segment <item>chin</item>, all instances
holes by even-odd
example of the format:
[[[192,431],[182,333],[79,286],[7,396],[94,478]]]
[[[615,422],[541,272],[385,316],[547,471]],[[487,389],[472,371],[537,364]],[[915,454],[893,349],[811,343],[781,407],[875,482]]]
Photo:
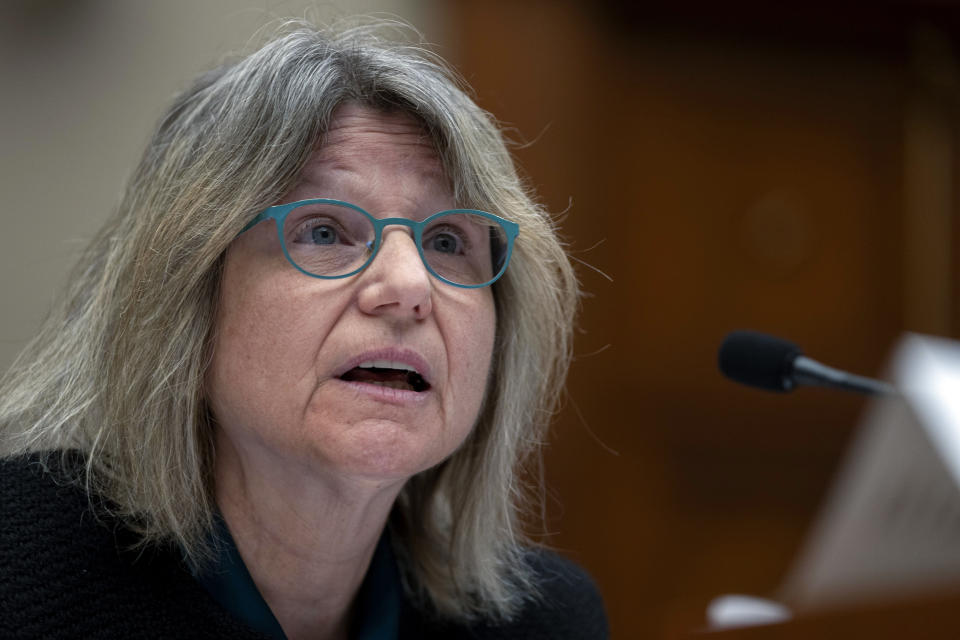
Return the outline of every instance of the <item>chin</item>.
[[[332,452],[327,441],[322,457],[341,473],[386,481],[403,481],[441,462],[452,451],[440,451],[435,447],[441,436],[430,430],[419,430],[413,433],[403,425],[388,421],[379,421],[372,423],[366,422],[351,429]]]

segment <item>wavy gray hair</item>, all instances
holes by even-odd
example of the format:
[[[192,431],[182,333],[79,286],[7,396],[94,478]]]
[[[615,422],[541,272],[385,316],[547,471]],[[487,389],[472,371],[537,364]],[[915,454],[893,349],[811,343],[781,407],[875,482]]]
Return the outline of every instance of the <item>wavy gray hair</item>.
[[[223,256],[230,243],[255,214],[288,192],[329,125],[334,108],[347,101],[409,113],[422,122],[434,141],[459,204],[501,214],[522,226],[509,270],[493,287],[498,320],[494,361],[484,406],[468,439],[447,461],[408,480],[394,508],[389,523],[408,591],[422,604],[450,618],[508,618],[535,588],[524,567],[521,516],[543,499],[540,491],[525,491],[519,475],[524,460],[539,470],[539,446],[559,395],[570,354],[572,328],[579,292],[573,270],[550,218],[522,185],[496,123],[471,100],[442,62],[419,46],[396,43],[395,25],[381,23],[325,28],[287,22],[275,38],[254,53],[201,76],[167,111],[131,179],[119,208],[87,250],[70,281],[66,296],[0,383],[0,444],[4,453],[83,451],[86,467],[77,477],[90,494],[108,498],[114,514],[139,533],[144,544],[176,541],[195,567],[210,558],[205,541],[214,514],[212,420],[204,394],[205,374],[210,361]]]

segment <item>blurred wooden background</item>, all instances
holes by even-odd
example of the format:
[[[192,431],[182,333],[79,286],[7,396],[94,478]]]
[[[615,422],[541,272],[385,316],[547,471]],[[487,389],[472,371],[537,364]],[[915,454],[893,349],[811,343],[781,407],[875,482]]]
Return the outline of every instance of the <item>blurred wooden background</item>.
[[[556,423],[547,459],[552,534],[547,540],[591,570],[606,597],[614,638],[659,637],[697,623],[708,600],[724,592],[772,596],[798,550],[864,406],[860,398],[807,389],[783,396],[736,387],[716,373],[715,350],[730,329],[757,328],[795,340],[810,356],[859,373],[880,374],[889,349],[903,330],[958,336],[957,167],[958,65],[955,57],[960,13],[947,3],[699,3],[679,9],[666,2],[647,3],[463,0],[450,4],[449,55],[477,91],[481,104],[517,130],[517,156],[550,210],[561,213],[586,291],[567,405]]]

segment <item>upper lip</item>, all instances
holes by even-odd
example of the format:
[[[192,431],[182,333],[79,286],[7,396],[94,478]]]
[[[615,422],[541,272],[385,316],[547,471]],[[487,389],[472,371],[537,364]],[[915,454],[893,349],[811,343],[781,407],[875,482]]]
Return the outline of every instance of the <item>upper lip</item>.
[[[369,364],[376,361],[388,363],[390,368],[407,367],[411,368],[430,385],[432,377],[431,369],[426,359],[413,349],[389,347],[387,348],[365,351],[353,357],[342,366],[337,369],[334,376],[339,378],[352,369],[363,364]]]

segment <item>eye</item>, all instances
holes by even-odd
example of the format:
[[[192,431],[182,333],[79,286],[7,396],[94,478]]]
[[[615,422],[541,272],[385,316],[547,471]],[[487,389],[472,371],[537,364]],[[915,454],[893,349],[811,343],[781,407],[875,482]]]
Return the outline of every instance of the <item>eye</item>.
[[[335,229],[328,225],[319,225],[311,229],[311,238],[314,244],[332,244],[337,243],[338,235]]]
[[[290,236],[294,243],[310,245],[325,245],[348,244],[348,238],[338,224],[332,220],[323,218],[312,218],[298,223]]]
[[[441,231],[433,235],[428,241],[428,249],[442,253],[453,254],[458,254],[463,252],[462,240],[454,233],[447,231]]]

